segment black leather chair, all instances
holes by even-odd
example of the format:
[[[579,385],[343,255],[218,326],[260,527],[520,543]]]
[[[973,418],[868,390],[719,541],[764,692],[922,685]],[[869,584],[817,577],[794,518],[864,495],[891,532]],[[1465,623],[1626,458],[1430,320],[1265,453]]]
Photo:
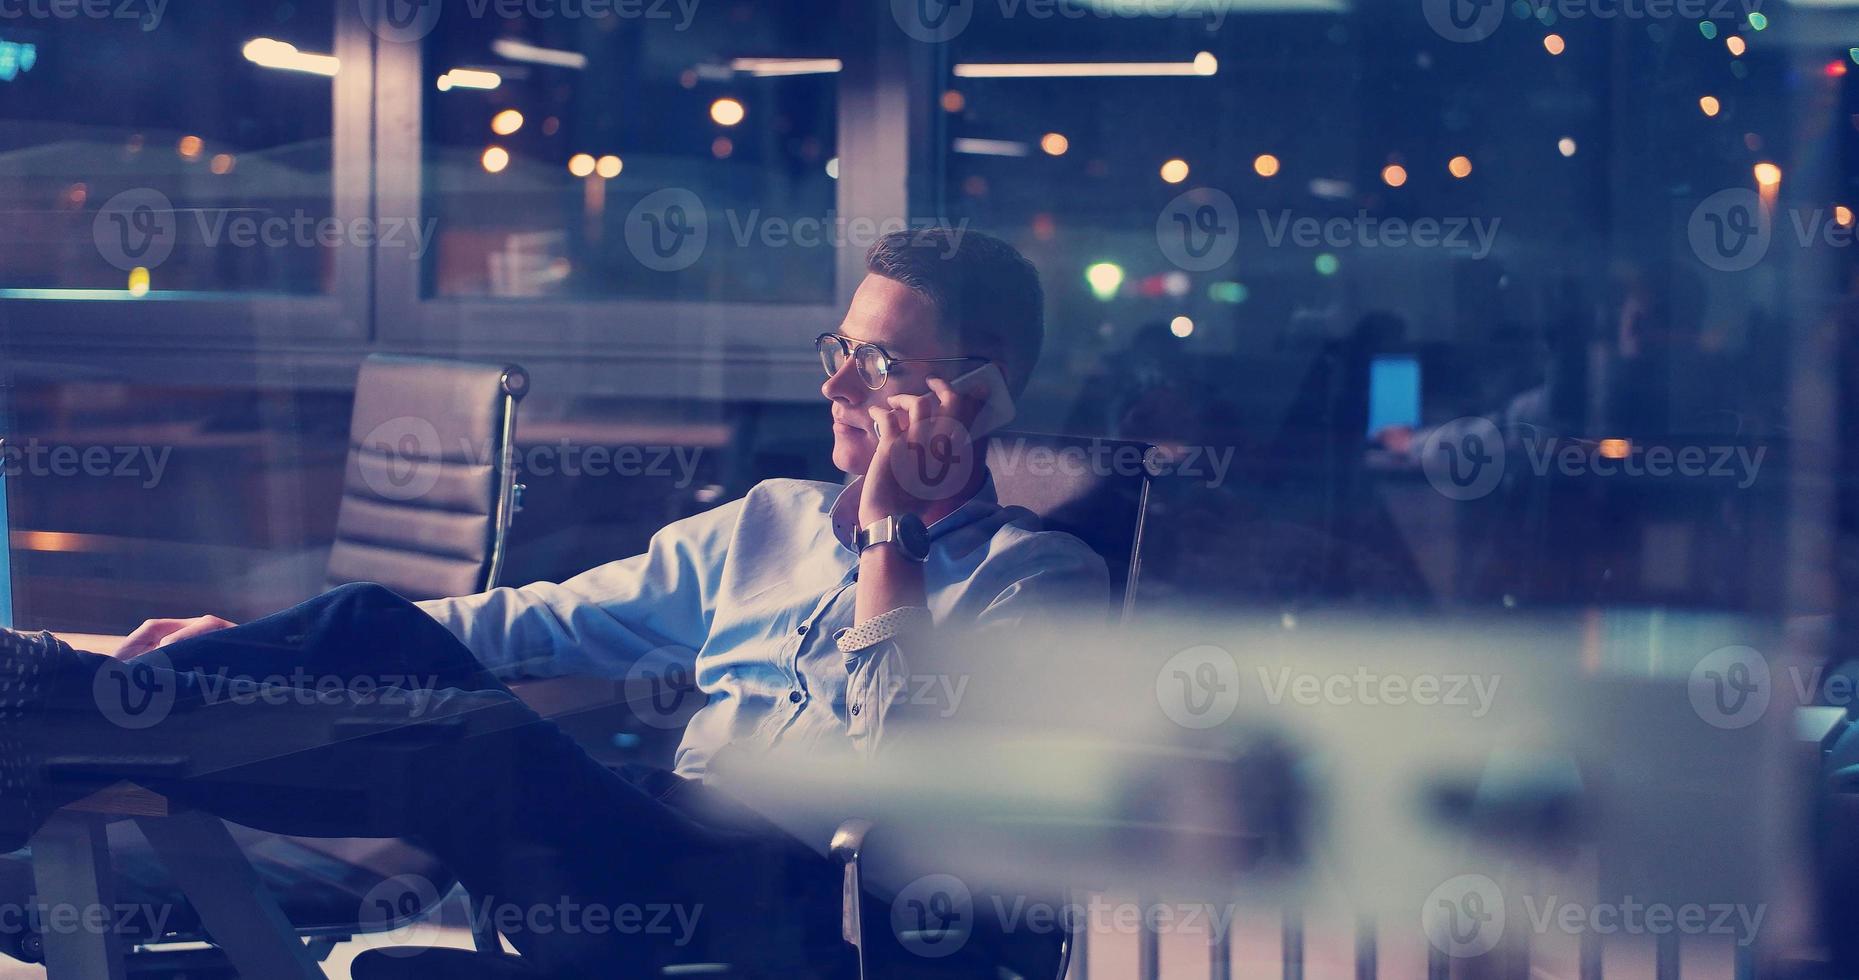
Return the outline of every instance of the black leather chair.
[[[300,955],[280,956],[276,932],[290,928],[325,953],[332,943],[370,929],[392,928],[401,922],[358,923],[369,890],[398,875],[418,876],[444,894],[454,879],[432,856],[405,841],[290,838],[188,814],[145,823],[166,813],[163,800],[133,799],[125,811],[102,805],[95,814],[60,815],[32,849],[0,860],[0,895],[33,895],[35,870],[43,888],[48,863],[60,864],[59,874],[77,874],[63,854],[102,854],[95,847],[107,842],[111,881],[77,883],[142,907],[172,909],[163,933],[102,937],[41,936],[23,928],[0,938],[11,955],[28,960],[47,959],[50,980],[90,980],[101,968],[116,976],[124,959],[136,976],[214,975],[230,965],[246,976],[280,976],[304,966]],[[480,592],[497,582],[504,556],[506,535],[519,502],[514,467],[516,409],[528,386],[527,374],[517,366],[370,355],[359,369],[349,442],[347,471],[334,544],[327,561],[327,586],[373,580],[413,599]],[[240,898],[271,909],[216,908],[181,890],[188,875],[162,859],[214,863],[216,882],[193,873],[194,884],[217,889],[244,879],[259,893]],[[130,944],[195,942],[216,940],[225,953],[127,951]],[[244,854],[247,868],[226,852],[228,841]],[[409,919],[427,910],[407,909]]]
[[[1140,549],[1150,492],[1151,448],[1142,443],[1065,436],[1004,432],[993,437],[988,457],[998,499],[1003,505],[1023,507],[1039,515],[1047,528],[1074,534],[1104,558],[1109,568],[1112,607],[1120,607],[1119,620],[1127,618],[1140,574]],[[356,980],[408,980],[415,977],[478,980],[531,977],[518,957],[435,949],[410,958],[373,951],[360,955],[352,966]],[[857,950],[856,967],[862,979],[887,975],[869,960],[875,939],[865,934],[864,923],[874,919],[882,930],[890,922],[864,893],[866,844],[877,828],[868,820],[853,818],[841,824],[829,845],[829,854],[846,867],[846,907],[842,918],[844,939]],[[1062,931],[1013,950],[1013,975],[1065,977],[1074,946],[1072,936]],[[680,970],[707,975],[756,976],[757,964],[681,963]],[[663,745],[653,727],[642,724],[613,733],[616,741]],[[916,964],[910,975],[934,976],[934,964]],[[669,758],[641,759],[666,764]]]
[[[520,502],[514,467],[516,408],[528,389],[528,376],[520,367],[371,354],[361,365],[351,420],[347,469],[325,586],[375,581],[412,600],[471,594],[490,588],[500,579],[508,527]]]

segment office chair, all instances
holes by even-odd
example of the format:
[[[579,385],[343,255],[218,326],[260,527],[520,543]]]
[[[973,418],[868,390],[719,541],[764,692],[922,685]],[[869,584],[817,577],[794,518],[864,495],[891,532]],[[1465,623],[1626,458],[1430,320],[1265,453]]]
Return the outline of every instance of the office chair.
[[[319,975],[296,936],[309,939],[316,954],[365,929],[356,919],[368,890],[397,875],[416,875],[446,891],[454,879],[432,856],[404,841],[296,838],[260,832],[196,814],[170,816],[161,797],[132,790],[85,805],[91,814],[56,816],[25,854],[0,859],[0,894],[31,895],[36,874],[39,894],[75,888],[107,907],[119,903],[174,910],[162,935],[42,935],[25,928],[0,938],[12,955],[31,961],[46,959],[51,980],[124,976],[125,943],[216,942],[244,976]],[[360,367],[350,430],[347,470],[327,576],[328,587],[355,581],[377,581],[410,599],[474,593],[494,586],[502,569],[506,537],[523,488],[514,481],[516,406],[529,388],[522,367],[371,354]],[[130,954],[136,976],[224,974],[225,964],[214,950]]]
[[[1128,617],[1140,576],[1140,549],[1150,492],[1151,458],[1145,444],[1115,440],[1007,432],[997,434],[989,445],[988,462],[1000,504],[1033,510],[1047,528],[1075,534],[1104,559],[1110,572],[1111,599],[1120,620]],[[403,980],[428,977],[473,980],[535,976],[524,971],[520,958],[499,954],[494,946],[481,942],[482,955],[455,949],[432,949],[412,957],[371,950],[360,955],[351,967],[356,980]],[[866,979],[878,975],[871,960],[875,943],[863,926],[873,915],[872,899],[863,891],[869,840],[883,829],[862,818],[843,821],[829,844],[829,855],[847,870],[842,936],[855,949],[857,974]],[[1053,934],[1030,937],[1010,951],[1016,975],[1065,977],[1074,948],[1072,936],[1062,928]],[[756,964],[678,963],[677,971],[729,976],[755,975]],[[1050,466],[1032,461],[1068,457],[1085,464]],[[652,735],[648,726],[640,725],[640,732],[617,732],[615,736]],[[880,916],[876,928],[884,928],[889,916]],[[638,760],[663,764],[667,759]]]

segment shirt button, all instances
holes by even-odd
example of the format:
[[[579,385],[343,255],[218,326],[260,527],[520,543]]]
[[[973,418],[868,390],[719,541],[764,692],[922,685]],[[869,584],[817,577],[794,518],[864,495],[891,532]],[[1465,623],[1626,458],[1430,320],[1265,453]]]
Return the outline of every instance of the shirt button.
[[[797,634],[803,636],[807,634],[809,630],[809,625],[803,624],[797,628]]]
[[[791,703],[800,703],[803,699],[803,694],[797,690],[795,691],[791,691],[788,697]]]
[[[851,714],[855,716],[859,715],[861,708],[860,704],[854,703],[856,704],[851,705],[850,710]]]

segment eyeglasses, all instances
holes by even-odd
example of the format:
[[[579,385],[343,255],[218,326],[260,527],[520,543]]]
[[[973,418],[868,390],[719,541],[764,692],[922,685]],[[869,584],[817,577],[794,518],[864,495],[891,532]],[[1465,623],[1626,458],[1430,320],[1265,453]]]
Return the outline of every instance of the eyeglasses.
[[[931,358],[895,358],[876,345],[857,341],[829,332],[817,336],[815,345],[828,378],[838,374],[848,358],[852,360],[863,383],[871,390],[881,390],[887,382],[893,365],[916,362],[925,363],[975,361],[987,361],[985,357],[971,356]]]

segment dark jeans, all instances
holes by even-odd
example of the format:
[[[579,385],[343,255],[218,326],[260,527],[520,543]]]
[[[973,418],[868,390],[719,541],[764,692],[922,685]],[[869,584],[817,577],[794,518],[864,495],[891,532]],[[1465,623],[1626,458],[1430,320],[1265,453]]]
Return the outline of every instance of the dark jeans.
[[[138,781],[176,801],[258,829],[303,837],[407,837],[429,849],[502,919],[492,918],[530,962],[551,976],[645,976],[658,964],[704,958],[677,946],[692,920],[704,942],[730,947],[729,935],[785,919],[793,955],[837,971],[851,951],[838,939],[838,873],[828,860],[719,791],[656,769],[621,775],[603,766],[484,671],[449,630],[379,585],[349,585],[258,621],[171,645],[125,665],[86,657],[86,670],[54,699],[45,751],[55,757],[107,760],[128,755]],[[563,924],[596,905],[605,908],[575,929]],[[779,963],[784,952],[758,942],[755,955]]]

